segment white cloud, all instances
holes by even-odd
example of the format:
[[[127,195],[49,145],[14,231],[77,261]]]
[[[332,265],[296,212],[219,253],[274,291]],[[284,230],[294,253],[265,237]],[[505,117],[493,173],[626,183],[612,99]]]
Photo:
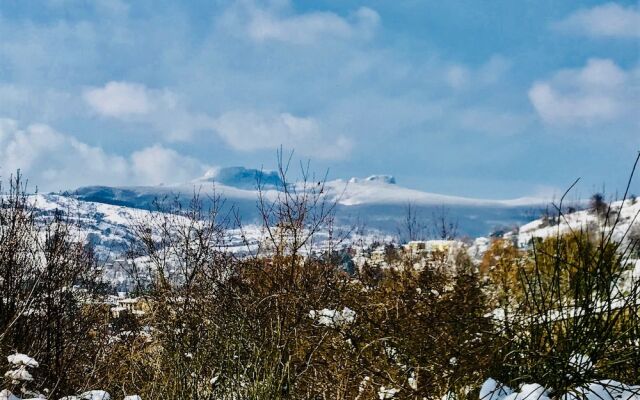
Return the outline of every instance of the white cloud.
[[[474,87],[476,88],[496,84],[508,72],[511,67],[511,61],[503,56],[495,54],[490,57],[486,62],[476,68],[470,68],[464,65],[458,64],[453,64],[444,69],[444,80],[452,89],[459,90],[465,88]]]
[[[185,141],[191,139],[195,132],[202,130],[212,130],[212,119],[205,115],[187,110],[178,100],[178,96],[168,89],[150,89],[140,83],[111,81],[101,87],[85,89],[83,96],[86,102],[94,111],[103,116],[113,118],[127,122],[136,122],[148,124],[155,130],[162,133],[167,140],[174,141]]]
[[[567,18],[554,24],[554,28],[565,32],[584,35],[592,37],[636,38],[640,37],[640,12],[637,6],[624,7],[615,3],[607,3],[588,9],[581,9],[568,16]]]
[[[135,152],[131,155],[131,165],[136,181],[151,184],[186,182],[202,175],[209,169],[197,160],[190,157],[186,157],[171,149],[159,145],[155,145]]]
[[[379,24],[380,18],[376,11],[366,7],[361,7],[346,17],[341,16],[333,12],[317,11],[295,14],[289,1],[272,2],[266,6],[260,6],[251,1],[244,1],[235,3],[227,12],[223,20],[226,25],[234,29],[239,29],[256,42],[275,41],[297,44],[308,44],[332,38],[344,39],[359,38],[370,38]]]
[[[5,178],[20,168],[29,181],[43,190],[56,190],[62,188],[73,189],[83,185],[104,184],[108,185],[173,183],[186,181],[199,176],[206,171],[209,167],[192,158],[183,156],[172,150],[156,145],[134,153],[129,158],[108,153],[101,148],[89,145],[70,136],[58,132],[49,126],[42,124],[33,124],[23,128],[14,120],[0,118],[0,174]]]
[[[144,86],[139,84],[127,82],[117,82],[113,81],[107,83],[104,87],[87,89],[84,93],[84,99],[92,108],[95,111],[101,115],[110,117],[121,118],[136,115],[146,115],[158,108],[157,99],[168,96],[152,92]]]
[[[312,118],[297,117],[288,113],[272,114],[260,114],[252,112],[228,112],[218,118],[216,122],[216,131],[232,148],[243,151],[252,151],[262,149],[275,149],[281,145],[290,149],[294,149],[304,155],[318,158],[333,159],[343,158],[351,151],[351,141],[342,136],[332,138],[325,135],[317,121]]]
[[[471,73],[467,67],[460,65],[454,65],[446,69],[445,74],[445,79],[451,88],[456,89],[460,89],[464,87],[469,84]]]
[[[126,180],[128,171],[127,161],[123,157],[107,154],[99,148],[90,146],[71,137],[58,133],[47,125],[37,124],[30,125],[23,129],[13,120],[2,119],[0,126],[0,165],[2,169],[2,175],[6,176],[20,169],[30,181],[45,189],[52,188],[68,187],[95,182],[105,182],[112,183]]]
[[[553,124],[568,124],[589,125],[620,120],[633,113],[638,103],[638,93],[633,89],[640,83],[638,71],[624,71],[610,59],[590,59],[583,69],[568,69],[559,71],[549,80],[535,82],[528,92],[529,98],[537,112],[545,122]]]
[[[288,113],[270,114],[251,111],[247,112],[233,111],[225,113],[217,118],[204,114],[194,113],[180,105],[175,94],[168,90],[151,90],[140,84],[128,82],[109,82],[104,87],[87,89],[84,94],[85,101],[100,115],[128,122],[136,122],[146,124],[163,133],[166,140],[187,140],[192,138],[197,131],[211,131],[216,133],[234,149],[247,152],[264,149],[274,149],[281,145],[297,150],[302,154],[322,158],[336,159],[344,157],[351,150],[351,142],[342,136],[334,137],[327,136],[316,119],[297,117]],[[155,154],[168,160],[172,155],[167,151],[161,152],[162,148],[151,147]],[[141,161],[150,162],[147,156],[154,153],[136,154]],[[143,173],[147,177],[156,179],[150,168]]]

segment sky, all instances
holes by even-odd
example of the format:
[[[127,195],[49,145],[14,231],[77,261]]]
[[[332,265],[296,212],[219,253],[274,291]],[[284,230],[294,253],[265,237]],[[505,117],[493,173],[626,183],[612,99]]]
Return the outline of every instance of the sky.
[[[579,176],[578,196],[604,190],[611,195],[623,189],[640,146],[640,10],[637,2],[561,1],[552,0],[440,1],[423,0],[387,1],[323,0],[307,1],[197,0],[191,1],[125,0],[1,0],[0,5],[0,177],[4,182],[18,168],[39,191],[69,190],[85,185],[151,185],[187,182],[219,167],[235,166],[274,169],[277,149],[294,150],[294,160],[310,161],[313,171],[328,171],[329,178],[364,177],[373,174],[393,174],[400,185],[431,192],[485,198],[558,195]],[[640,194],[639,178],[631,188]]]

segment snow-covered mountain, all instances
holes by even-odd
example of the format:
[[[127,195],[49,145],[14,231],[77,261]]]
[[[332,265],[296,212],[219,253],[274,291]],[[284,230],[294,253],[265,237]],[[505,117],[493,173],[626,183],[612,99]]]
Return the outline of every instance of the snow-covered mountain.
[[[446,213],[447,218],[457,223],[460,234],[471,236],[486,235],[498,227],[509,227],[526,223],[537,217],[548,200],[536,198],[523,198],[507,200],[490,200],[435,194],[399,186],[391,175],[373,175],[366,178],[337,179],[325,182],[324,193],[328,199],[337,201],[337,221],[344,226],[359,225],[389,233],[396,233],[406,213],[407,204],[412,205],[418,219],[428,226],[434,214]],[[90,186],[77,189],[72,195],[73,199],[150,210],[154,209],[154,200],[166,198],[188,201],[197,191],[205,202],[214,193],[225,199],[227,208],[233,205],[238,209],[245,223],[255,223],[258,217],[256,205],[257,195],[257,183],[260,182],[266,199],[275,199],[284,184],[276,172],[251,169],[240,167],[231,167],[208,172],[205,176],[183,184],[160,186],[145,186],[123,187]]]

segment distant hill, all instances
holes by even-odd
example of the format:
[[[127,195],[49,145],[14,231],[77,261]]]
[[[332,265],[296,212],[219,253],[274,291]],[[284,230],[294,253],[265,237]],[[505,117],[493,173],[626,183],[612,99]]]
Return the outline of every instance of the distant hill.
[[[358,225],[390,234],[396,233],[406,213],[407,204],[411,204],[417,216],[427,228],[434,215],[441,216],[444,210],[448,219],[458,224],[458,234],[474,237],[487,235],[495,229],[524,224],[536,218],[547,202],[544,198],[522,198],[506,200],[489,200],[445,195],[425,192],[404,187],[397,184],[395,178],[389,175],[373,175],[366,178],[339,179],[326,182],[324,192],[328,200],[337,202],[337,223],[346,227]],[[195,193],[199,193],[205,205],[213,193],[225,199],[225,208],[235,207],[246,224],[258,222],[257,197],[257,186],[259,182],[267,199],[275,199],[284,184],[276,172],[237,167],[232,167],[211,171],[204,176],[182,184],[166,186],[142,186],[122,187],[90,186],[78,188],[70,197],[79,200],[149,210],[155,210],[155,201],[165,199],[176,199],[187,202]]]

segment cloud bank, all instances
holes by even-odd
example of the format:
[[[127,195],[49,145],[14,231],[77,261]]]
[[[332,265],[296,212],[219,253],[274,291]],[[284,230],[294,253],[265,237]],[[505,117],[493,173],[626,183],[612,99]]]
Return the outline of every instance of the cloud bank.
[[[154,145],[135,152],[127,157],[108,153],[98,147],[88,145],[68,135],[63,134],[44,124],[33,124],[23,127],[15,120],[0,117],[0,160],[3,160],[0,175],[5,180],[12,174],[19,170],[32,182],[36,182],[41,191],[58,190],[62,188],[71,190],[80,186],[100,184],[107,185],[136,184],[152,185],[184,182],[204,174],[210,167],[190,157],[182,155],[161,145]]]
[[[243,1],[235,3],[228,9],[223,17],[224,24],[237,33],[244,34],[253,41],[260,42],[267,42],[272,41],[298,45],[307,45],[333,39],[341,40],[362,39],[370,39],[380,23],[380,15],[374,10],[367,7],[361,7],[346,16],[341,16],[336,13],[327,11],[313,11],[302,13],[295,13],[292,5],[289,1],[268,2],[264,5],[251,1]]]
[[[301,117],[285,112],[230,111],[216,117],[191,111],[179,103],[178,96],[168,89],[150,89],[139,83],[111,81],[100,87],[89,88],[84,91],[83,97],[92,110],[101,116],[124,121],[136,121],[161,132],[167,140],[189,141],[196,139],[197,132],[213,132],[232,148],[239,151],[246,152],[268,149],[276,149],[281,145],[289,149],[294,149],[302,155],[320,159],[341,159],[350,153],[352,145],[349,139],[341,135],[327,134],[318,121],[311,117]]]
[[[573,34],[583,35],[596,38],[600,37],[607,38],[640,38],[640,12],[638,5],[625,7],[616,3],[607,3],[591,8],[584,8],[576,11],[563,20],[556,23],[552,26],[557,30]]]
[[[533,84],[528,93],[530,100],[538,114],[546,123],[553,124],[586,125],[600,124],[619,120],[625,117],[632,120],[633,114],[637,113],[637,108],[640,97],[637,88],[640,83],[640,74],[638,69],[628,71],[624,70],[611,60],[594,58],[588,60],[584,68],[574,69],[566,69],[556,72],[550,79],[538,81]]]

